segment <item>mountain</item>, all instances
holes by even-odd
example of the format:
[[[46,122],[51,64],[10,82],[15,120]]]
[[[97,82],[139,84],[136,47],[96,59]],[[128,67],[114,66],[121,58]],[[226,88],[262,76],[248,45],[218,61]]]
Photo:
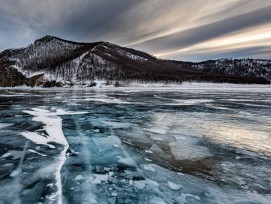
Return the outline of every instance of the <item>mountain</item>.
[[[53,36],[45,36],[25,48],[4,50],[0,55],[0,86],[16,86],[20,85],[37,86],[58,86],[78,84],[90,85],[94,85],[95,80],[113,81],[118,82],[123,81],[127,82],[131,81],[146,82],[173,82],[180,83],[184,81],[199,81],[218,82],[241,83],[251,83],[268,84],[271,80],[271,62],[268,60],[264,61],[258,60],[225,60],[209,61],[197,63],[187,62],[182,62],[158,59],[146,53],[132,49],[118,46],[107,42],[81,43],[64,40]]]
[[[252,59],[246,58],[248,59],[227,59],[211,60],[195,63],[189,63],[181,62],[180,66],[187,66],[192,69],[204,72],[209,72],[222,74],[226,74],[243,77],[262,78],[266,79],[267,81],[271,81],[271,60],[256,59]]]

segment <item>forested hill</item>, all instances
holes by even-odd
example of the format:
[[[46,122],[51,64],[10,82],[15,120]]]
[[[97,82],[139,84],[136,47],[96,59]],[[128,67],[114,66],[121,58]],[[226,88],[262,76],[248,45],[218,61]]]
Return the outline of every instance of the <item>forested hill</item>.
[[[271,80],[271,60],[253,60],[249,59],[237,60],[226,59],[196,63],[167,60],[158,59],[146,53],[132,49],[115,45],[107,42],[83,43],[73,42],[65,40],[52,36],[46,36],[37,40],[26,48],[5,50],[0,55],[0,86],[16,86],[20,85],[39,86],[59,86],[79,84],[92,86],[96,80],[101,80],[119,82],[123,81],[127,82],[136,81],[144,83],[149,82],[180,83],[184,81],[219,82],[236,83],[247,83],[268,84]]]

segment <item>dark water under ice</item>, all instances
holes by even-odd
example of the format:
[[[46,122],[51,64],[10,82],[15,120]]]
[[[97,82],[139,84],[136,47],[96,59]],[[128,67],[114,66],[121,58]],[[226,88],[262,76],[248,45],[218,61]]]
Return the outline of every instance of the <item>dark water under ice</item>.
[[[131,88],[122,90],[60,89],[36,89],[28,90],[0,89],[0,203],[151,203],[156,204],[169,203],[271,203],[271,93],[270,89],[254,90],[203,89],[171,91],[136,91]]]

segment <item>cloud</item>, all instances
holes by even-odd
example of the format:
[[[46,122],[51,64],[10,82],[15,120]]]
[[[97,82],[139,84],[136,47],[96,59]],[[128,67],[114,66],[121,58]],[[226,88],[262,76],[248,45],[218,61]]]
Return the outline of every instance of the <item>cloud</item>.
[[[172,34],[157,38],[146,41],[136,45],[138,47],[142,47],[149,50],[153,52],[160,52],[179,49],[180,48],[188,47],[195,44],[214,38],[215,38],[234,32],[250,27],[253,27],[257,25],[265,24],[271,22],[271,6],[265,8],[259,9],[255,11],[237,16],[232,17],[227,19],[205,25],[200,26],[195,28],[189,29]]]
[[[267,59],[270,59],[271,46],[256,46],[254,47],[247,47],[231,49],[225,50],[226,49],[213,51],[203,52],[196,52],[192,53],[188,52],[183,54],[174,53],[170,54],[170,57],[164,57],[166,58],[170,58],[176,60],[180,60],[180,56],[183,61],[192,61],[196,62],[199,61],[203,61],[211,59],[232,58],[236,59],[245,58]]]
[[[193,59],[211,58],[219,56],[228,55],[232,53],[239,57],[250,55],[247,51],[255,49],[255,52],[259,53],[263,45],[262,40],[255,41],[252,37],[256,34],[252,32],[255,28],[264,33],[269,34],[269,30],[264,29],[264,25],[269,25],[271,22],[271,0],[229,0],[225,1],[209,0],[167,0],[167,2],[160,0],[153,1],[149,0],[138,0],[134,1],[120,0],[114,0],[110,1],[106,0],[48,0],[44,1],[34,0],[0,0],[0,51],[9,48],[25,46],[38,38],[48,34],[75,41],[86,41],[90,42],[103,40],[138,49],[149,52],[165,58],[184,59]],[[243,42],[241,47],[231,45],[232,35],[236,35],[234,39],[247,37],[251,39],[247,42]],[[218,41],[223,45],[214,48],[213,44]],[[266,48],[265,46],[262,56],[266,58]],[[260,58],[262,54],[257,54]]]

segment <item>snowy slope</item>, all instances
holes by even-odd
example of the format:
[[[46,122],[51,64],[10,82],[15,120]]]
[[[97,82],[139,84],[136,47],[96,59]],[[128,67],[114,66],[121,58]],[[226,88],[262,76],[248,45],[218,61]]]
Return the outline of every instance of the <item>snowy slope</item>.
[[[265,84],[271,81],[270,61],[261,61],[257,60],[247,61],[234,61],[226,60],[210,61],[198,63],[176,62],[168,60],[160,60],[146,53],[128,48],[118,46],[107,42],[81,43],[73,42],[50,36],[45,36],[25,48],[6,50],[0,54],[0,86],[15,86],[19,85],[42,86],[48,87],[53,86],[59,86],[79,84],[93,85],[95,81],[99,80],[110,81],[128,81],[130,82],[137,81],[145,83],[150,82],[155,83],[159,82],[168,83],[172,82],[179,83],[186,81],[221,82],[236,83],[254,83]]]
[[[271,60],[253,59],[222,59],[218,60],[212,60],[198,63],[194,63],[192,66],[194,69],[199,70],[206,72],[210,72],[223,73],[237,76],[248,77],[262,77],[268,80],[269,81],[271,81]]]

